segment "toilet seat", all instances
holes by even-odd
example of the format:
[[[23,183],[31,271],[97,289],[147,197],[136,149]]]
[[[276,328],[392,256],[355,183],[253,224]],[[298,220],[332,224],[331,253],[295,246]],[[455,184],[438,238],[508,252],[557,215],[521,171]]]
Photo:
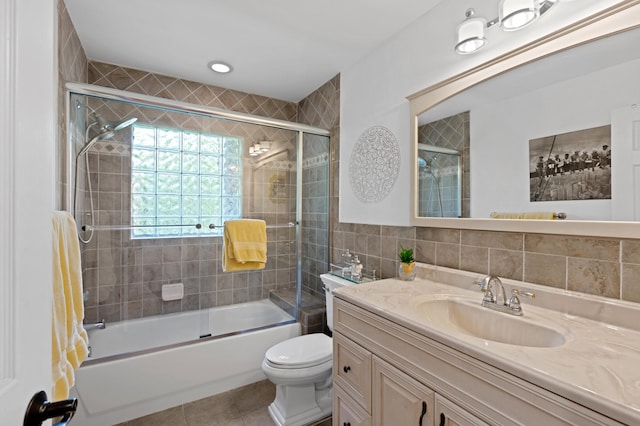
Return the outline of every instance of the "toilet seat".
[[[319,365],[331,360],[333,350],[332,339],[328,336],[322,333],[314,333],[295,337],[282,342],[275,345],[268,350],[265,355],[265,359],[273,368],[292,369],[296,369],[309,367]]]

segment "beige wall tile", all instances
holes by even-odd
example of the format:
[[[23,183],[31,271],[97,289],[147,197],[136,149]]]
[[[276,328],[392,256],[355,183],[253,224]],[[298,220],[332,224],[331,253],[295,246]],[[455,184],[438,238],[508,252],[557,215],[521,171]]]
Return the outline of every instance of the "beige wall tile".
[[[489,273],[500,277],[518,280],[523,280],[523,255],[522,251],[505,250],[497,249],[489,249]]]
[[[397,277],[398,273],[397,268],[398,270],[398,262],[388,259],[383,258],[380,262],[380,277],[384,279],[385,278],[390,278]]]
[[[471,246],[494,248],[512,250],[523,250],[523,234],[502,232],[461,230],[461,244]]]
[[[583,237],[576,237],[560,235],[532,234],[525,234],[525,251],[530,252],[568,256],[609,261],[619,261],[620,243],[618,240]]]
[[[436,260],[436,243],[431,241],[416,240],[416,246],[414,256],[416,261],[431,264],[435,264]]]
[[[398,246],[398,239],[395,237],[387,237],[383,236],[381,239],[381,257],[384,259],[396,260],[398,252],[397,250]]]
[[[424,228],[416,228],[416,239],[446,243],[460,244],[460,238],[461,230],[455,229]]]
[[[622,240],[621,243],[621,262],[626,263],[635,263],[640,264],[640,240]]]
[[[460,268],[467,271],[476,272],[484,274],[489,274],[489,251],[486,247],[481,247],[462,245],[460,249]]]
[[[622,264],[621,295],[621,299],[633,302],[640,302],[640,265],[636,264]]]
[[[524,281],[559,288],[566,288],[566,257],[544,254],[528,253],[524,252]]]
[[[381,227],[377,225],[357,224],[355,226],[355,232],[358,234],[375,235],[380,236],[381,234]]]
[[[620,298],[620,264],[616,262],[609,262],[568,257],[568,276],[567,289],[580,292],[614,298]]]
[[[455,244],[441,243],[436,243],[436,263],[438,266],[442,266],[459,269],[460,267],[460,245]]]
[[[370,256],[381,257],[381,237],[377,235],[367,235],[367,254]]]
[[[407,227],[385,226],[381,226],[381,236],[394,236],[403,239],[416,239],[416,227]]]

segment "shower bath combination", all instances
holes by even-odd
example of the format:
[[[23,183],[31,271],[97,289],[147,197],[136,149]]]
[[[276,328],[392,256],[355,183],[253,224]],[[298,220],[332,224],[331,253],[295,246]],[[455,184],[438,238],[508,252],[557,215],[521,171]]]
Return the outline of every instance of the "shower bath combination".
[[[128,127],[138,120],[134,117],[118,122],[108,122],[92,108],[88,105],[76,101],[76,108],[78,111],[83,108],[89,109],[89,117],[94,120],[86,127],[84,140],[87,141],[76,156],[75,167],[74,212],[77,216],[78,180],[79,170],[78,165],[82,157],[84,157],[86,178],[86,182],[88,187],[91,222],[89,226],[89,237],[86,239],[79,235],[79,238],[82,243],[88,243],[92,240],[94,233],[95,220],[93,196],[91,183],[88,151],[96,142],[112,139],[118,131]],[[95,128],[95,135],[89,140],[90,131]]]
[[[67,139],[59,166],[64,166],[60,197],[66,208],[75,211],[82,238],[90,244],[81,244],[87,327],[103,318],[110,324],[105,330],[91,330],[92,357],[77,371],[74,391],[80,408],[74,419],[88,426],[120,423],[164,409],[224,392],[266,379],[260,367],[266,351],[275,344],[301,334],[299,304],[315,287],[310,267],[320,268],[329,263],[329,131],[300,124],[79,83],[67,83]],[[241,217],[265,219],[273,231],[267,231],[268,242],[278,248],[269,252],[270,270],[234,273],[223,273],[220,268],[221,230],[191,229],[191,224],[205,220],[221,224],[240,209]],[[256,161],[247,152],[255,140],[271,139],[274,156]],[[163,300],[162,287],[180,282],[186,291],[180,300]],[[311,197],[323,217],[310,227],[303,219]],[[283,180],[287,190],[273,196],[270,185],[272,177]],[[112,122],[138,116],[136,124]],[[91,195],[88,191],[85,166],[89,167]],[[317,245],[303,244],[315,235]],[[224,285],[233,281],[241,284],[235,288]],[[184,362],[192,358],[203,362]]]
[[[420,216],[445,217],[460,217],[461,213],[462,190],[461,192],[462,172],[461,155],[458,150],[421,143],[418,143],[418,155],[417,164],[419,172],[419,194]]]

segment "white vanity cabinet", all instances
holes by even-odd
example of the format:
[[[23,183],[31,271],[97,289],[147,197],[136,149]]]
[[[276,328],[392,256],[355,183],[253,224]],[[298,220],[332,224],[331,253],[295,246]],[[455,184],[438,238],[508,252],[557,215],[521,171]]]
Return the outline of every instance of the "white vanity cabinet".
[[[392,317],[386,318],[337,296],[334,307],[334,426],[373,425],[397,426],[414,425],[430,426],[459,425],[616,425],[621,423],[483,362],[395,322]]]

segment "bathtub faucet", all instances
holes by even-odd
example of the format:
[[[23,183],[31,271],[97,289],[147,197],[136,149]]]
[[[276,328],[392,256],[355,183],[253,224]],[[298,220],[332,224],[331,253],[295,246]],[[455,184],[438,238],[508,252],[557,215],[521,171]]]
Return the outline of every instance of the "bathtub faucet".
[[[104,329],[106,328],[106,324],[105,319],[103,319],[99,322],[95,323],[88,323],[83,324],[84,329],[87,331],[98,329]]]

